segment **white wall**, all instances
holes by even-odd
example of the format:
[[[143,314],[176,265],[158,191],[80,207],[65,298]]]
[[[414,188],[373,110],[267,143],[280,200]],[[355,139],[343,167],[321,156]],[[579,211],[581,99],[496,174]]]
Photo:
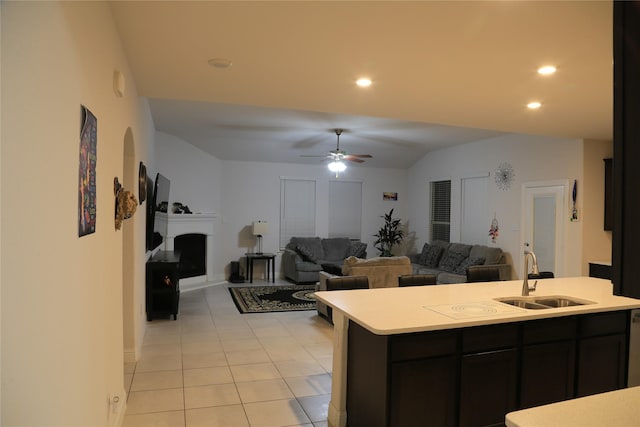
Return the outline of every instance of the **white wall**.
[[[318,235],[324,237],[328,236],[328,182],[336,178],[322,165],[304,165],[222,161],[174,136],[158,132],[156,136],[157,162],[159,172],[171,179],[171,200],[187,204],[193,212],[214,212],[218,214],[215,243],[215,274],[220,281],[228,277],[228,266],[231,261],[240,261],[246,251],[255,250],[256,241],[250,232],[250,224],[257,219],[269,222],[269,233],[263,239],[263,251],[268,252],[278,252],[279,239],[280,193],[280,177],[290,177],[312,179],[316,180],[316,230]],[[373,246],[374,235],[382,225],[381,215],[395,207],[394,217],[406,219],[407,194],[406,187],[406,171],[393,169],[377,169],[349,167],[347,171],[341,174],[339,179],[361,181],[363,185],[363,207],[362,240],[368,243],[368,256],[378,255]],[[382,194],[386,191],[398,192],[398,202],[384,201]],[[256,265],[256,277],[262,274],[262,265]],[[280,257],[276,258],[276,275],[280,269]]]
[[[490,215],[486,219],[487,235],[494,213],[500,224],[500,235],[494,245],[487,236],[487,244],[501,247],[512,259],[516,275],[521,276],[522,265],[521,218],[521,187],[524,182],[555,180],[581,181],[583,149],[582,140],[541,137],[525,135],[508,135],[431,152],[408,170],[409,213],[408,217],[415,231],[418,250],[429,238],[429,182],[435,178],[452,178],[452,220],[451,241],[458,241],[460,219],[459,214],[460,178],[489,173],[490,179],[488,198]],[[566,231],[568,244],[565,248],[565,271],[568,276],[579,275],[581,271],[582,223],[570,223],[567,215]],[[515,178],[509,190],[499,190],[494,182],[494,172],[502,162],[509,162],[514,168]]]
[[[128,127],[131,131],[137,161],[146,159],[153,136],[149,131],[152,125],[145,103],[138,100],[129,69],[107,3],[92,2],[2,2],[2,226],[2,426],[74,425],[93,426],[116,425],[119,415],[108,411],[107,396],[117,394],[124,400],[123,343],[122,232],[114,229],[114,177],[123,177],[123,143]],[[97,228],[95,233],[79,238],[77,229],[80,104],[86,105],[97,117],[98,135],[97,158]],[[132,273],[137,291],[144,286],[144,216],[139,212],[123,226],[135,228],[132,254],[137,258]],[[113,72],[117,69],[124,73],[127,82],[125,98],[116,98],[112,86]],[[139,335],[144,326],[135,325]]]
[[[221,161],[196,147],[172,135],[157,131],[155,140],[157,153],[157,166],[153,173],[153,179],[155,179],[155,173],[159,172],[171,181],[170,196],[170,209],[173,202],[180,202],[189,206],[191,212],[204,213],[220,213],[221,200],[222,174]]]
[[[328,182],[335,178],[324,165],[273,164],[245,162],[223,162],[223,177],[224,175],[222,218],[223,239],[226,243],[222,256],[218,261],[220,267],[225,266],[231,261],[237,260],[256,244],[249,228],[253,220],[266,220],[270,225],[270,231],[263,239],[263,251],[268,252],[276,252],[279,246],[280,184],[280,177],[315,179],[316,183],[316,235],[323,237],[328,237]],[[378,255],[373,246],[373,236],[384,223],[380,216],[395,207],[394,216],[406,220],[406,172],[402,170],[349,167],[345,173],[341,173],[339,179],[361,181],[363,194],[362,241],[368,243],[367,253],[369,257]],[[383,201],[383,191],[398,191],[398,202]],[[276,270],[279,271],[280,257],[277,257]]]
[[[565,263],[565,276],[584,274],[587,262],[597,254],[591,247],[593,239],[583,242],[583,235],[596,234],[601,249],[608,252],[606,234],[592,228],[592,220],[599,224],[592,211],[600,209],[597,200],[600,196],[600,175],[589,179],[584,175],[592,171],[593,160],[587,161],[585,151],[591,152],[589,159],[599,158],[602,150],[586,149],[582,140],[520,135],[510,135],[431,152],[407,171],[390,169],[350,168],[339,179],[363,181],[363,241],[368,242],[368,256],[376,256],[372,236],[382,224],[381,215],[395,207],[394,214],[408,224],[409,234],[401,253],[417,252],[428,238],[429,211],[428,184],[431,179],[452,178],[452,241],[458,241],[460,230],[459,203],[462,178],[489,174],[489,215],[486,219],[487,234],[494,212],[500,224],[500,236],[495,244],[487,237],[486,244],[501,247],[514,267],[514,278],[522,275],[521,206],[522,184],[528,182],[565,180],[570,186],[575,178],[579,183],[578,207],[581,213],[581,222],[570,222],[567,204]],[[323,165],[304,165],[222,161],[173,136],[157,132],[158,170],[172,180],[171,199],[189,205],[194,212],[216,212],[218,217],[215,257],[215,274],[220,281],[228,276],[228,262],[242,259],[244,253],[255,249],[256,241],[248,229],[253,220],[266,220],[271,224],[270,233],[263,238],[264,251],[278,252],[278,238],[280,177],[314,178],[317,182],[317,235],[326,236],[328,228],[327,194],[329,181],[334,178]],[[494,182],[495,171],[501,162],[509,162],[514,168],[515,178],[509,191],[498,189]],[[383,191],[398,191],[399,202],[383,201]]]

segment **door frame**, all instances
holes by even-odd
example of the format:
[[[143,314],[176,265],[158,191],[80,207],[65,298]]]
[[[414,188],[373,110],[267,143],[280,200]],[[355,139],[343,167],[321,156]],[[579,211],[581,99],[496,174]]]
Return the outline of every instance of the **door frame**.
[[[520,248],[522,249],[518,254],[518,265],[515,271],[518,271],[519,277],[524,278],[524,252],[525,242],[529,241],[530,231],[527,226],[531,223],[532,212],[528,210],[528,197],[532,190],[544,191],[545,188],[549,188],[549,194],[555,195],[556,199],[556,211],[555,256],[556,271],[553,272],[556,277],[561,277],[565,274],[566,268],[566,262],[565,251],[567,240],[567,228],[565,224],[566,215],[568,215],[568,195],[570,183],[568,179],[562,180],[536,181],[522,183],[521,194],[521,226]],[[557,191],[552,191],[550,187],[564,187],[559,195]]]

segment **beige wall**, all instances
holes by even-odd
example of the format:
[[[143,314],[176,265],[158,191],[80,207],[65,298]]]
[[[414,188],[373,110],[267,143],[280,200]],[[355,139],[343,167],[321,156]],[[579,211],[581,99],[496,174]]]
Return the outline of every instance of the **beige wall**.
[[[583,245],[582,274],[588,275],[588,262],[611,262],[612,240],[612,232],[604,230],[604,164],[603,159],[613,157],[613,143],[609,141],[599,141],[585,140],[584,145],[584,181],[582,187],[581,193],[578,197],[584,198],[581,203],[583,212],[581,219],[583,223]]]
[[[94,2],[3,2],[2,7],[2,240],[2,425],[13,426],[72,425],[95,426],[114,425],[119,415],[108,412],[107,396],[117,394],[124,398],[123,371],[123,232],[114,230],[114,176],[123,179],[124,140],[129,128],[135,165],[148,157],[153,136],[151,120],[145,102],[139,101],[107,3]],[[77,229],[80,105],[86,105],[98,118],[97,176],[97,231],[79,239]],[[124,226],[134,229],[127,251],[135,259],[129,272],[133,288],[130,321],[139,322],[140,288],[144,286],[144,204]],[[116,98],[112,86],[113,72],[117,69],[124,73],[127,82],[125,98]],[[131,326],[132,342],[141,341],[144,322]]]

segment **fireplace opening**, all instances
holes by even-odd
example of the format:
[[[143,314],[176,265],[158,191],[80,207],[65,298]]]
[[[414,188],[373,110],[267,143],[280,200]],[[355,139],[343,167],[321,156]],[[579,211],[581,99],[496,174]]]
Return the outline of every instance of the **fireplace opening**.
[[[179,271],[179,278],[185,278],[206,275],[206,235],[202,234],[185,234],[174,237],[174,250],[181,252]]]

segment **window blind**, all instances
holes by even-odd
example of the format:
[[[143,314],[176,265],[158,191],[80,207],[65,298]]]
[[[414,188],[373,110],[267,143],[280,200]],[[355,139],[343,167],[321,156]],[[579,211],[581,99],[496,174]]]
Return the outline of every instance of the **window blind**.
[[[451,180],[444,180],[442,181],[435,181],[431,182],[431,211],[430,226],[431,241],[436,240],[441,240],[449,242],[450,238],[450,217],[451,195]]]

